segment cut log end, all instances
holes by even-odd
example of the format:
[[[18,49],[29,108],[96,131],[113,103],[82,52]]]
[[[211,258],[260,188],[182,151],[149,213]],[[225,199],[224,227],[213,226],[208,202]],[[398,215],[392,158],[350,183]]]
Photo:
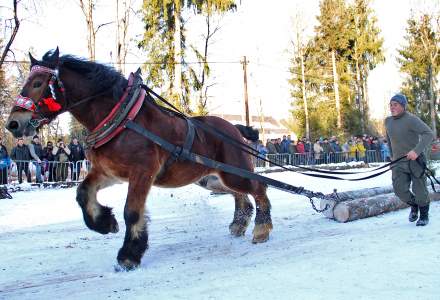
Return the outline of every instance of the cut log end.
[[[350,214],[348,206],[344,203],[339,203],[333,210],[333,216],[337,221],[345,223],[346,222],[349,220]]]

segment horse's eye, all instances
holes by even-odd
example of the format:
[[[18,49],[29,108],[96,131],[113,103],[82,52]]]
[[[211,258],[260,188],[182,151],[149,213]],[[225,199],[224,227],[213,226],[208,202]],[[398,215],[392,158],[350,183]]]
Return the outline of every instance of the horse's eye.
[[[41,81],[35,81],[33,84],[33,88],[37,88],[41,87],[42,83]]]

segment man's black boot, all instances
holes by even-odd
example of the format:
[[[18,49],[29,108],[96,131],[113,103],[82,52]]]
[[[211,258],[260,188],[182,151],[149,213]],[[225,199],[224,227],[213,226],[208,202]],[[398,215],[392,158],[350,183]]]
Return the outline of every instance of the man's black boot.
[[[416,205],[411,205],[410,208],[410,213],[408,218],[409,222],[413,222],[417,221],[418,217],[419,207]]]
[[[420,217],[416,224],[416,226],[424,226],[428,224],[429,222],[429,204],[426,206],[418,208],[420,209]]]

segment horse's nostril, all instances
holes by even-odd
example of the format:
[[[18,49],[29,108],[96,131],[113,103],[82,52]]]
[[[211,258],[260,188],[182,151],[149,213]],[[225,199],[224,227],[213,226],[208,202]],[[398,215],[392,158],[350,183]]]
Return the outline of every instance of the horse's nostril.
[[[8,127],[9,130],[14,130],[18,129],[19,125],[20,124],[16,121],[10,121],[7,127]]]

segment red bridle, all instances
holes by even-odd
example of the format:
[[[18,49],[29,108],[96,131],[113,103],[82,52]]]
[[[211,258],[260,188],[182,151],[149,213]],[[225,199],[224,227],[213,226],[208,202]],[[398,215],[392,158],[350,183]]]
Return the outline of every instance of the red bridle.
[[[19,94],[15,100],[14,105],[30,111],[35,112],[44,104],[48,107],[49,111],[55,112],[61,110],[61,105],[56,102],[56,96],[54,84],[57,81],[61,92],[64,93],[64,88],[62,83],[58,76],[58,69],[52,69],[42,66],[36,65],[31,68],[31,71],[29,77],[35,74],[40,74],[42,73],[51,75],[48,85],[50,89],[52,97],[46,98],[40,101],[36,102],[32,98],[23,96],[24,95]]]

